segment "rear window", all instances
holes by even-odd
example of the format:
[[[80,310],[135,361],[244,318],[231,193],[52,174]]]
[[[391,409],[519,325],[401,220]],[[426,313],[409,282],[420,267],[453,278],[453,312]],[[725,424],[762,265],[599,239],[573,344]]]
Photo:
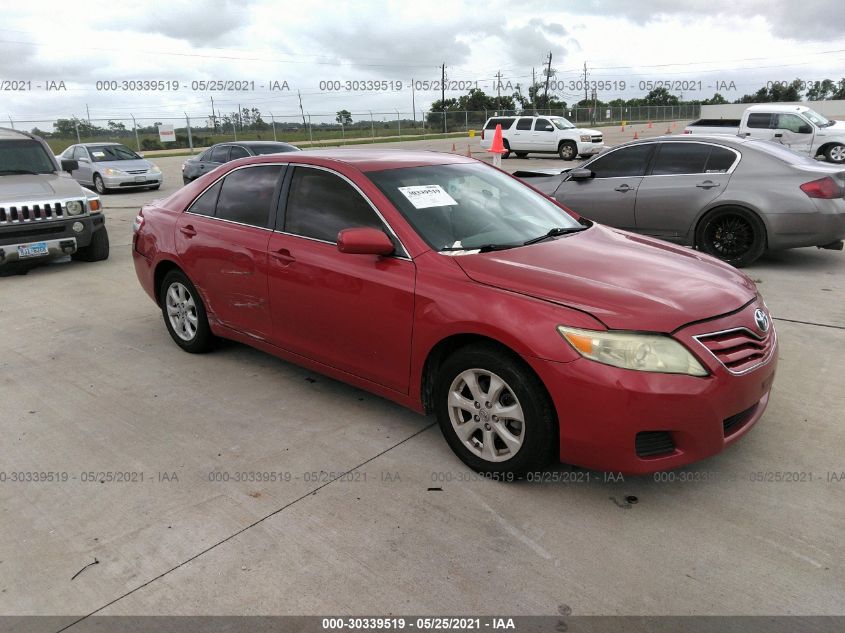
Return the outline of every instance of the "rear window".
[[[495,129],[496,125],[501,125],[503,130],[509,129],[513,123],[514,119],[510,118],[500,118],[492,118],[486,123],[485,129]]]
[[[710,152],[710,146],[696,143],[661,143],[651,175],[668,175],[695,174],[703,172]]]
[[[723,173],[729,170],[737,158],[736,154],[732,151],[722,147],[717,147],[713,146],[705,169],[705,173]]]

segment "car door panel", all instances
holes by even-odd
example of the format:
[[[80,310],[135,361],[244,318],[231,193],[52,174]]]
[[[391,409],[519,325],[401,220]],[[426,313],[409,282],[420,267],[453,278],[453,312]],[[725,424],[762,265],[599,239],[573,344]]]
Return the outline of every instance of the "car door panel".
[[[552,152],[556,151],[556,136],[555,127],[546,119],[536,119],[532,135],[531,147],[536,151],[547,152]]]
[[[510,131],[508,137],[510,148],[515,151],[530,151],[535,149],[532,144],[533,138],[533,119],[529,117],[524,117],[517,120]]]
[[[774,129],[773,140],[782,144],[799,153],[807,155],[810,153],[813,143],[813,127],[808,121],[795,114],[787,113],[785,114],[777,114],[774,118]],[[804,132],[798,130],[809,130]]]

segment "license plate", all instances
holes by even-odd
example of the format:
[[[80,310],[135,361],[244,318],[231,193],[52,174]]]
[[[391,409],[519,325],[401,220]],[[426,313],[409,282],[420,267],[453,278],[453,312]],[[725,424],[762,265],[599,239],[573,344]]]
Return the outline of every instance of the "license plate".
[[[135,179],[136,182],[145,182],[146,180],[146,176],[136,176]]]
[[[37,257],[47,255],[49,252],[48,247],[46,242],[40,242],[23,245],[18,245],[18,254],[20,259],[26,258]]]

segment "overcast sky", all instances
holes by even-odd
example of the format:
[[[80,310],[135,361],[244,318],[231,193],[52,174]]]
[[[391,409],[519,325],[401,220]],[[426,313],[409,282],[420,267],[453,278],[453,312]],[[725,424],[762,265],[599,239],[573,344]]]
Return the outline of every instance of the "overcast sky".
[[[124,3],[81,0],[26,2],[0,0],[0,81],[31,81],[31,91],[0,91],[0,121],[28,119],[34,121],[74,115],[96,119],[135,116],[139,118],[209,114],[213,96],[216,110],[226,113],[242,105],[280,116],[300,114],[297,90],[301,91],[304,110],[313,115],[347,109],[355,113],[401,111],[410,114],[412,101],[410,81],[438,80],[445,61],[449,80],[470,82],[493,95],[495,75],[500,71],[508,94],[516,83],[530,85],[532,66],[539,75],[550,51],[560,98],[571,103],[583,97],[583,89],[571,89],[569,83],[583,79],[583,63],[587,63],[588,79],[606,82],[597,95],[604,100],[644,95],[640,81],[685,81],[684,98],[711,98],[718,85],[736,85],[721,94],[732,100],[771,81],[834,79],[845,77],[845,0],[591,0],[552,2],[373,1],[369,2],[180,0]],[[180,90],[167,92],[96,91],[97,80],[178,80]],[[401,80],[400,91],[321,91],[320,82],[351,80]],[[211,79],[253,81],[256,89],[244,92],[192,91],[192,81]],[[441,97],[438,91],[420,89],[413,94],[417,112]],[[66,91],[46,91],[48,81],[64,81]],[[273,81],[289,86],[287,91],[269,90]]]

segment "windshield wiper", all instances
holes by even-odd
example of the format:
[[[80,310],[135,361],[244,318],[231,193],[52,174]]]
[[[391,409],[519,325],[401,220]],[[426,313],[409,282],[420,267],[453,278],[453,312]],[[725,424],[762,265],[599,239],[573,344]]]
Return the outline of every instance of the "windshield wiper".
[[[584,230],[588,227],[582,226],[577,227],[555,227],[551,229],[545,234],[528,240],[523,243],[523,245],[530,245],[552,238]]]
[[[4,169],[0,170],[0,174],[12,175],[13,174],[37,175],[41,172],[35,172],[30,170],[20,169]]]
[[[447,247],[439,249],[439,252],[466,251],[478,251],[482,253],[487,252],[503,250],[514,248],[519,244],[497,244],[489,243],[479,246],[475,246]]]

